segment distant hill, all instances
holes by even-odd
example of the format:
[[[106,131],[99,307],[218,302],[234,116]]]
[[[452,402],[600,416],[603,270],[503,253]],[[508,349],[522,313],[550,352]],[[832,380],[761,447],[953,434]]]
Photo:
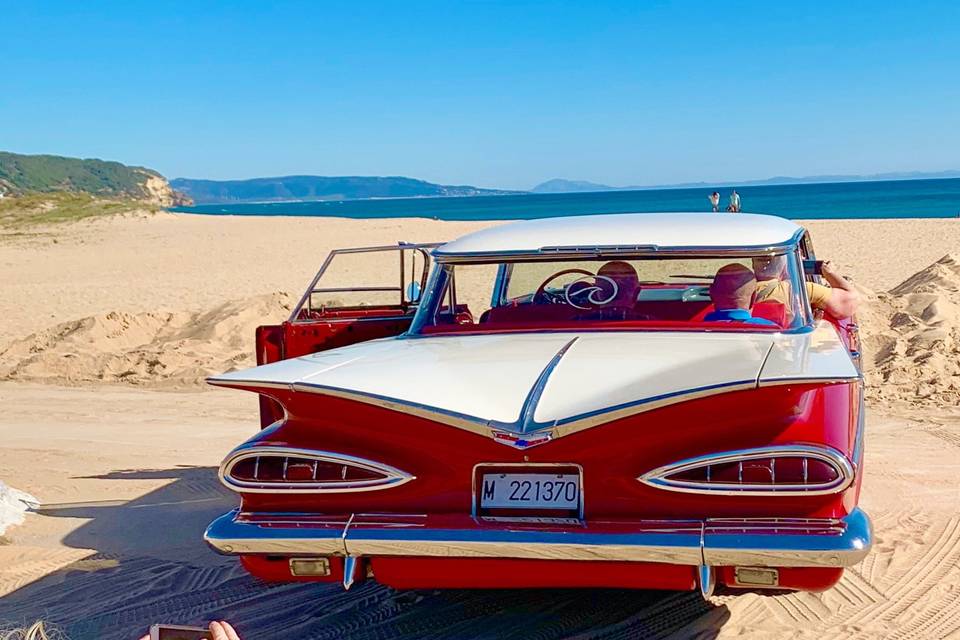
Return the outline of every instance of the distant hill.
[[[150,201],[163,206],[184,203],[185,199],[174,193],[164,177],[156,171],[144,167],[128,166],[121,163],[96,159],[82,159],[48,155],[24,155],[0,151],[0,194],[14,196],[23,194],[64,192],[83,193],[106,198],[121,198]]]
[[[617,190],[619,188],[606,185],[584,181],[560,179],[551,179],[536,186],[530,191],[533,193],[560,193],[591,192]]]
[[[277,177],[222,181],[179,178],[170,182],[173,188],[188,195],[198,204],[245,202],[341,200],[375,198],[501,195],[515,192],[485,189],[469,186],[442,185],[405,177],[376,177],[354,176],[337,177],[315,176],[284,176]]]
[[[537,193],[561,193],[666,189],[707,188],[776,185],[855,182],[960,178],[960,170],[948,170],[937,172],[895,172],[865,175],[849,175],[837,174],[800,177],[779,176],[765,179],[746,180],[742,181],[694,182],[661,185],[631,186],[618,187],[584,181],[557,179],[549,180],[534,187],[530,192]]]

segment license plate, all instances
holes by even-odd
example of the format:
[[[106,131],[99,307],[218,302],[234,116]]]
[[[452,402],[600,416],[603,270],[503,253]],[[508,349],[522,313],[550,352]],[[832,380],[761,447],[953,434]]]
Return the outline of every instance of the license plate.
[[[481,508],[555,509],[579,510],[581,486],[580,488],[580,474],[491,473],[482,475],[480,502]]]

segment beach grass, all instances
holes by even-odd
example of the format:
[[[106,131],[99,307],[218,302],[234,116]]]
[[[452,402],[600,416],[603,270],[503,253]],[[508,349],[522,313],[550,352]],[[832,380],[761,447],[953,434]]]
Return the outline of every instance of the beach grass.
[[[57,193],[41,193],[0,199],[0,228],[9,231],[78,221],[86,219],[134,213],[150,213],[160,210],[154,205],[131,199],[106,199],[83,193],[61,192]]]

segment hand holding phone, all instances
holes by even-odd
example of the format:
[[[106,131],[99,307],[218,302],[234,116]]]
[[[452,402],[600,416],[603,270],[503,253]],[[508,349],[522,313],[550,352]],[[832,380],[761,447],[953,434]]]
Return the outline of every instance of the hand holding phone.
[[[215,621],[210,623],[209,628],[193,627],[177,625],[155,624],[150,627],[150,634],[140,640],[240,640],[239,636],[231,625],[225,621]]]
[[[155,624],[150,627],[150,640],[209,640],[210,633],[207,628],[177,625],[159,624]]]

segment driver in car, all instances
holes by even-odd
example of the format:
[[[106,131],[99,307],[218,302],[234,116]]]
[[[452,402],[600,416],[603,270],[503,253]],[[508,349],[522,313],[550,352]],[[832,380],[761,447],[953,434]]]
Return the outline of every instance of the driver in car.
[[[598,286],[603,288],[605,298],[609,297],[609,301],[602,305],[603,319],[632,319],[640,287],[639,277],[633,266],[623,261],[611,261],[604,264],[598,271]],[[616,290],[608,293],[609,282],[614,283]],[[605,278],[608,282],[604,283]]]

